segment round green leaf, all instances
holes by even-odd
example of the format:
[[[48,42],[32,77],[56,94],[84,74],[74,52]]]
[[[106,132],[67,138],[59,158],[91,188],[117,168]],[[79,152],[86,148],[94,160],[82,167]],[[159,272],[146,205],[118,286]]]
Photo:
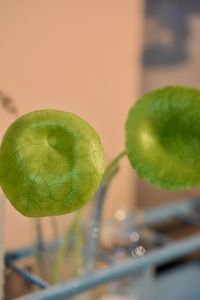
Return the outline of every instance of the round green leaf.
[[[85,121],[79,117],[71,113],[54,110],[42,110],[29,113],[17,119],[7,130],[3,138],[0,150],[0,184],[5,194],[15,208],[25,216],[38,217],[45,216],[66,214],[78,209],[84,205],[95,193],[102,179],[104,171],[104,153],[102,145],[98,135],[94,129]]]
[[[200,184],[200,90],[194,88],[178,87],[171,86],[151,92],[143,96],[130,111],[128,117],[126,124],[126,145],[128,157],[133,167],[142,178],[155,185],[162,188],[177,190],[180,189],[187,189]]]

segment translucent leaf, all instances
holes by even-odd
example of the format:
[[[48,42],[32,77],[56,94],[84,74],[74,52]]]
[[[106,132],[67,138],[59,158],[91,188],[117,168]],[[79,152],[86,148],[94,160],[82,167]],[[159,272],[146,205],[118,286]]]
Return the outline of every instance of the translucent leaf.
[[[94,129],[85,121],[74,114],[61,111],[51,110],[42,110],[29,113],[17,119],[7,130],[3,138],[0,150],[0,183],[3,190],[7,197],[15,208],[23,214],[27,216],[37,216],[62,215],[73,211],[83,206],[95,193],[102,179],[104,168],[104,155],[103,148],[98,135]]]
[[[142,178],[151,183],[159,187],[174,190],[187,189],[200,184],[200,90],[194,88],[178,87],[171,86],[151,92],[143,96],[130,111],[128,117],[126,124],[126,148],[128,157],[133,167]]]

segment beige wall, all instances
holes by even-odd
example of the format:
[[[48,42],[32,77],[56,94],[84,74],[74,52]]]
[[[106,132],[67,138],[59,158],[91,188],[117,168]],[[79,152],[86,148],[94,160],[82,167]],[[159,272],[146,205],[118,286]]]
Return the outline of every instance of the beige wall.
[[[32,0],[27,1],[23,0],[0,0],[0,39],[1,43],[0,54],[0,88],[14,98],[20,114],[36,109],[47,108],[55,108],[73,112],[87,119],[97,130],[100,134],[104,145],[107,159],[109,161],[124,148],[124,135],[123,131],[124,123],[128,109],[138,97],[140,82],[140,66],[143,4],[142,0]],[[7,202],[5,227],[6,233],[6,248],[17,247],[30,241],[31,221],[17,213]],[[127,162],[124,162],[124,167],[121,175],[117,178],[110,192],[107,207],[111,215],[117,206],[129,206],[134,194],[134,176]],[[1,136],[7,127],[14,118],[0,108],[0,117],[1,123],[0,132]]]

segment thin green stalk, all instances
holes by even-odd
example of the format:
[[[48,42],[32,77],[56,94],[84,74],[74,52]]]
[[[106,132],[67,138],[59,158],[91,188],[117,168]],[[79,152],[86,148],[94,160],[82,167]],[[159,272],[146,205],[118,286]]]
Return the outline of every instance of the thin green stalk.
[[[113,178],[117,173],[119,169],[119,163],[124,156],[126,155],[126,151],[123,151],[113,160],[111,162],[107,167],[105,171],[103,180],[101,185],[96,195],[95,200],[95,205],[90,219],[92,223],[88,238],[88,242],[86,246],[85,257],[85,266],[86,274],[88,274],[94,270],[96,258],[97,256],[97,251],[101,233],[102,219],[103,211],[105,203],[107,192]],[[94,234],[95,230],[98,230],[98,235],[97,235],[93,237],[93,232]]]
[[[82,263],[83,249],[83,233],[82,229],[81,222],[77,222],[75,228],[75,243],[74,247],[75,247],[74,251],[75,253],[73,267],[73,275],[77,275],[78,271],[83,267]]]
[[[103,182],[108,182],[114,177],[117,172],[119,167],[119,163],[122,158],[126,155],[126,151],[125,150],[122,152],[111,161],[111,162],[106,168],[104,175]]]
[[[49,221],[51,226],[52,232],[52,236],[54,241],[58,241],[59,239],[59,233],[57,221],[55,218],[56,217],[49,217]]]
[[[62,268],[65,260],[67,249],[69,245],[72,235],[75,230],[76,226],[80,223],[80,219],[82,215],[82,210],[79,210],[76,214],[73,221],[69,225],[66,231],[65,232],[63,240],[63,244],[59,247],[57,254],[55,258],[55,262],[53,268],[53,281],[54,283],[59,281],[60,279]]]
[[[40,218],[36,218],[36,225],[37,243],[37,249],[36,258],[38,262],[39,272],[42,277],[45,277],[45,266],[44,255],[45,241],[43,232],[42,227],[41,219]]]

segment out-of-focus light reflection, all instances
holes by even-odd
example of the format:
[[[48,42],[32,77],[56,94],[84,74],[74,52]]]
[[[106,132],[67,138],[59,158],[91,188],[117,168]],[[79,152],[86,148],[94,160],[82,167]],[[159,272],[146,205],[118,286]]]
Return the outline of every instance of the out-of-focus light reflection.
[[[119,210],[116,210],[115,214],[115,218],[119,221],[121,221],[125,220],[125,219],[127,215],[125,211],[126,210],[121,209],[117,209]]]
[[[133,242],[138,242],[140,238],[139,233],[137,232],[131,232],[129,235],[129,239]]]
[[[100,234],[100,230],[99,227],[95,227],[93,230],[92,235],[93,238],[98,238]]]
[[[131,251],[132,256],[137,257],[141,257],[146,253],[146,249],[142,246],[141,245],[137,247]]]

